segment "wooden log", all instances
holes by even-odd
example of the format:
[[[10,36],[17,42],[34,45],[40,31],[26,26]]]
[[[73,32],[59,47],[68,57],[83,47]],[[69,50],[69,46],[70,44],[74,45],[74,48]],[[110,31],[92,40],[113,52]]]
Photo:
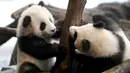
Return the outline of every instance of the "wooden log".
[[[0,34],[8,36],[16,36],[16,28],[3,27],[0,27]]]
[[[101,73],[130,73],[130,59],[128,60],[127,60],[120,64],[114,67],[103,72]]]
[[[71,44],[69,40],[70,38],[69,31],[69,27],[73,25],[80,25],[82,20],[82,16],[86,2],[86,0],[69,0],[68,8],[67,9],[66,16],[64,22],[64,23],[61,28],[62,28],[61,32],[60,43],[65,45],[66,48],[68,52],[68,54],[66,58],[62,64],[61,65],[61,69],[66,70],[64,69],[69,69],[71,67],[72,63],[72,53],[70,53],[74,51],[75,50],[71,50],[74,48],[70,48],[70,44]],[[55,72],[58,73],[64,73],[62,72]]]
[[[14,34],[12,34],[16,32],[9,33],[11,35],[6,34],[5,36],[4,34],[1,30],[0,39],[0,45],[1,45],[6,42],[12,37],[13,37]],[[18,22],[17,18],[16,20],[5,27],[10,28],[16,28],[17,26],[17,20]],[[8,33],[7,31],[5,32]],[[9,30],[9,32],[10,32],[10,31]]]

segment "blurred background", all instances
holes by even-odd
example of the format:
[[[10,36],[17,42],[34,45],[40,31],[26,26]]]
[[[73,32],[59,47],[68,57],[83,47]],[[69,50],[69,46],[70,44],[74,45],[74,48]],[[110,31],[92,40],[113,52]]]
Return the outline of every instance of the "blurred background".
[[[41,0],[0,0],[0,10],[1,8],[0,13],[0,27],[4,27],[8,25],[9,24],[15,20],[11,18],[11,14],[15,11],[31,3],[37,3]],[[14,48],[15,44],[17,40],[14,36],[13,38],[12,38],[7,42],[4,44],[0,46],[0,67],[7,66],[9,65],[11,55]],[[87,4],[86,4],[85,8],[91,8],[95,7],[101,3],[117,2],[122,3],[127,1],[129,0],[87,0]],[[68,0],[43,0],[45,3],[46,4],[54,6],[60,8],[66,9],[68,4]]]

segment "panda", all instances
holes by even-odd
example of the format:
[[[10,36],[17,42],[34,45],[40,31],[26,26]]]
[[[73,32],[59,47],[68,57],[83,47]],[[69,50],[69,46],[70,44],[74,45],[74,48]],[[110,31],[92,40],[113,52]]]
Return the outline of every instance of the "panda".
[[[126,60],[130,59],[130,42],[123,31],[117,24],[117,23],[108,17],[107,17],[104,15],[95,15],[92,17],[93,23],[89,23],[85,25],[79,26],[70,26],[69,30],[70,34],[70,35],[74,41],[74,47],[76,48],[75,59],[77,59],[81,64],[82,62],[82,67],[79,72],[75,72],[78,73],[100,73],[117,65]]]
[[[56,28],[54,24],[54,20],[52,14],[44,7],[44,3],[45,2],[41,1],[38,4],[34,4],[29,6],[26,10],[23,11],[18,21],[17,32],[18,44],[17,51],[18,49],[17,59],[18,59],[17,73],[37,73],[49,71],[53,72],[54,70],[60,63],[65,57],[66,55],[66,51],[64,45],[52,42],[51,37],[56,31]]]

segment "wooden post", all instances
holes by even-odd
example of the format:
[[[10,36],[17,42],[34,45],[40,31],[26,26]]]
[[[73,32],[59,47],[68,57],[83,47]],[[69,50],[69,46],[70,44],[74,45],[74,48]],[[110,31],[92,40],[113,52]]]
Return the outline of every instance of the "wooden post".
[[[86,2],[86,0],[69,0],[69,2],[66,14],[65,20],[63,26],[62,24],[62,28],[61,33],[62,31],[60,39],[60,43],[65,45],[66,49],[67,47],[68,54],[65,60],[61,65],[62,69],[69,69],[67,68],[71,67],[72,60],[71,57],[72,56],[70,50],[71,52],[72,47],[71,49],[69,44],[71,44],[69,41],[69,35],[70,37],[69,32],[69,27],[73,25],[81,25],[82,16]]]

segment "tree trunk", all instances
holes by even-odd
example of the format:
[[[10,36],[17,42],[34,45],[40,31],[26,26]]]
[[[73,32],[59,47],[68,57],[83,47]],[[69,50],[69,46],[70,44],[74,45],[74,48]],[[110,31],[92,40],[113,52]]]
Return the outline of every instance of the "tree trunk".
[[[72,53],[71,52],[75,51],[71,49],[74,49],[69,47],[72,45],[69,45],[73,43],[70,43],[69,39],[70,39],[69,31],[69,27],[73,25],[80,25],[81,24],[82,16],[86,2],[86,0],[69,0],[69,2],[66,14],[65,20],[63,25],[62,26],[60,41],[61,44],[64,44],[68,52],[68,54],[66,58],[62,64],[61,65],[61,69],[66,70],[64,69],[69,69],[71,67],[72,61]],[[61,73],[63,72],[58,72]]]

